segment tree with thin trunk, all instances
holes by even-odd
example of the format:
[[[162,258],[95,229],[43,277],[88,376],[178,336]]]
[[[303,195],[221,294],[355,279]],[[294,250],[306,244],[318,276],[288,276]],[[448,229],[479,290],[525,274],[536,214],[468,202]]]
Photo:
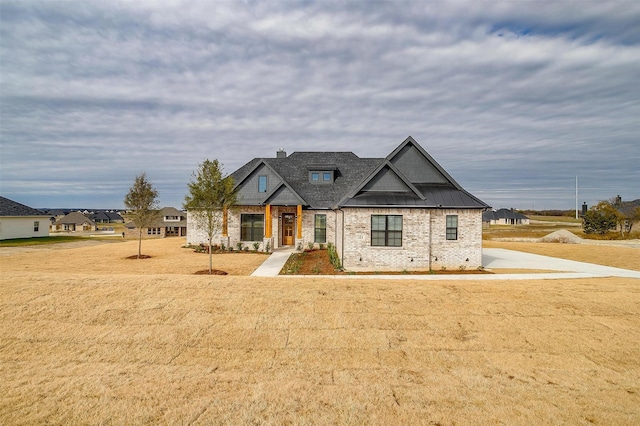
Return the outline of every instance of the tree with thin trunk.
[[[209,262],[209,274],[213,272],[212,261],[212,249],[214,236],[221,231],[223,224],[223,215],[225,210],[229,210],[235,207],[237,201],[233,178],[223,175],[222,165],[216,160],[211,161],[206,159],[192,175],[192,179],[188,185],[189,193],[185,198],[184,208],[189,212],[198,226],[206,232],[208,240]]]
[[[151,226],[158,217],[158,192],[151,183],[147,179],[145,172],[135,177],[134,183],[125,197],[124,202],[127,209],[131,211],[131,216],[139,232],[138,257],[139,260],[141,256],[141,250],[142,230]]]

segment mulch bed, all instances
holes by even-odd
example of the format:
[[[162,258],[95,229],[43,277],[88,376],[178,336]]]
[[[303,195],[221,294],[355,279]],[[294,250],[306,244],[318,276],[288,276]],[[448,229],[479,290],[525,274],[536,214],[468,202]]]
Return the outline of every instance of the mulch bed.
[[[210,274],[210,272],[207,268],[206,270],[202,270],[195,272],[195,275],[228,275],[228,273],[224,271],[215,269],[213,269]]]
[[[135,255],[130,256],[126,257],[126,259],[148,259],[153,257],[149,255],[139,255],[141,256]]]
[[[417,271],[378,271],[356,272],[347,272],[335,269],[330,262],[327,250],[320,250],[314,249],[292,254],[280,273],[286,275],[438,275],[461,274],[493,274],[489,271],[473,269],[469,270],[461,270],[457,269],[447,270]]]

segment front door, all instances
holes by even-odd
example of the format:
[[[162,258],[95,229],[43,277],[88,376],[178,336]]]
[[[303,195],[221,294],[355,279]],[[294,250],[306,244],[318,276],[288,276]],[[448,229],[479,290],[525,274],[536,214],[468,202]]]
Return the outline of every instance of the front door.
[[[283,228],[282,233],[282,245],[285,246],[289,245],[294,245],[294,231],[295,215],[292,213],[282,213],[282,224]]]

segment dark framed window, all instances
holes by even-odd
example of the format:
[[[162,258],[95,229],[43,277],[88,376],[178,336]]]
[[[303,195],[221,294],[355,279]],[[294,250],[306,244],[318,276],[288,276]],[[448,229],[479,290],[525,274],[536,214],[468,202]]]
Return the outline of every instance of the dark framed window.
[[[309,172],[309,182],[316,184],[332,184],[334,177],[334,171],[326,170],[315,170]]]
[[[264,234],[264,214],[241,214],[241,241],[262,241]]]
[[[265,175],[260,175],[258,181],[258,192],[263,193],[267,192],[267,176]]]
[[[34,221],[34,232],[39,232],[39,221]]]
[[[446,215],[446,240],[458,240],[458,215]]]
[[[402,215],[371,215],[371,245],[373,246],[402,247],[402,237],[403,219]]]
[[[319,243],[326,243],[326,214],[316,214],[314,218],[314,242]]]

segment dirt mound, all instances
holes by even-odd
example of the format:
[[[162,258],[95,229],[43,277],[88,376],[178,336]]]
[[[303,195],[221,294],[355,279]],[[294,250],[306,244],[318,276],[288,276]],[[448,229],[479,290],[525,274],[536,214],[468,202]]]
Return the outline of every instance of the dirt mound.
[[[562,229],[551,233],[539,239],[542,242],[558,243],[575,244],[580,244],[582,241],[582,239],[566,229]]]

